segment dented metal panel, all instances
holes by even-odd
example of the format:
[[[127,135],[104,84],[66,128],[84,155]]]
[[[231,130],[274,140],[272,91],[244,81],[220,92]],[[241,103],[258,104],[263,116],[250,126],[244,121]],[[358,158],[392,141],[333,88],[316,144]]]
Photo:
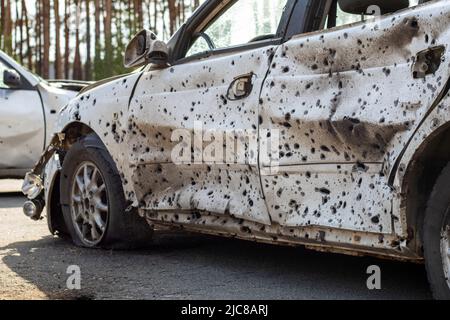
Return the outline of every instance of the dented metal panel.
[[[349,164],[317,164],[310,166],[301,165],[281,168],[276,175],[263,175],[263,183],[268,204],[273,220],[283,226],[292,227],[319,226],[350,230],[388,234],[392,233],[391,215],[392,201],[392,190],[386,185],[384,179],[380,177],[381,165],[372,164],[363,170],[357,165]]]
[[[257,159],[257,145],[258,111],[260,89],[270,61],[273,47],[266,47],[239,53],[225,54],[177,65],[166,69],[146,71],[138,84],[129,111],[129,125],[126,143],[133,173],[132,181],[138,199],[146,210],[199,210],[226,215],[267,224],[271,224],[261,189]],[[235,150],[228,162],[226,153],[209,162],[206,158],[208,148],[214,140],[218,142],[215,152],[221,152],[231,146],[229,142],[221,139],[230,136],[242,141],[244,158],[235,157]],[[229,96],[229,89],[236,78],[253,73],[252,91],[247,98],[239,100]],[[192,155],[187,157],[186,164],[174,164],[173,150],[182,141],[186,142],[185,153],[191,153],[191,145],[194,145]],[[253,139],[255,147],[250,146]]]
[[[67,105],[58,118],[55,128],[56,132],[64,132],[74,124],[84,124],[95,132],[102,140],[115,162],[118,169],[121,174],[124,189],[127,199],[137,207],[137,203],[133,186],[130,182],[132,174],[128,161],[128,150],[124,140],[128,131],[128,107],[136,82],[142,74],[138,72],[120,78],[116,78],[99,86],[92,90],[83,93]]]
[[[272,217],[287,225],[304,226],[308,225],[325,226],[361,231],[391,233],[393,224],[399,222],[399,211],[392,211],[392,203],[398,191],[388,185],[389,174],[408,140],[444,88],[449,77],[449,53],[448,49],[450,9],[444,2],[438,2],[416,10],[412,9],[365,24],[358,24],[296,37],[279,47],[263,89],[261,111],[263,129],[279,129],[281,133],[280,171],[278,175],[264,177],[264,190]],[[430,48],[445,47],[439,61],[440,65],[436,72],[419,78],[414,68],[417,54]],[[323,165],[328,165],[331,169],[327,171],[322,170]]]
[[[76,97],[77,93],[76,91],[61,89],[50,85],[44,82],[38,83],[37,89],[40,93],[42,99],[43,107],[45,115],[45,123],[41,124],[45,127],[46,136],[45,137],[46,145],[49,144],[52,137],[55,133],[55,129],[54,127],[59,115],[60,110],[69,103],[72,99]]]

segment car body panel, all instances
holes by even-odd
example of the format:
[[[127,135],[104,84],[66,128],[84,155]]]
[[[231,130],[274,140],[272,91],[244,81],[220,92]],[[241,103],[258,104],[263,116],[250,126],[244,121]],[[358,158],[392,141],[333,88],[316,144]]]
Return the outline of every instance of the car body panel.
[[[439,103],[430,113],[412,137],[408,145],[405,149],[399,161],[399,169],[395,176],[394,185],[395,190],[398,190],[397,196],[393,200],[393,210],[398,213],[399,220],[395,225],[395,233],[400,234],[407,234],[410,229],[413,222],[411,217],[412,211],[408,196],[410,194],[409,190],[413,187],[409,183],[416,173],[413,170],[416,164],[416,160],[431,143],[435,139],[442,133],[450,128],[450,95],[448,92]]]
[[[0,154],[2,155],[0,159],[0,169],[28,169],[32,167],[41,154],[45,143],[45,121],[40,96],[38,90],[20,90],[0,89]]]
[[[427,139],[448,125],[450,99],[445,88],[450,77],[448,42],[450,7],[446,1],[438,1],[383,17],[379,20],[297,36],[278,46],[229,52],[183,63],[162,69],[148,66],[142,71],[108,81],[83,92],[61,112],[56,130],[64,136],[71,127],[82,124],[97,134],[113,157],[119,171],[128,203],[152,224],[184,228],[188,230],[265,242],[293,245],[302,244],[315,249],[352,254],[370,254],[390,258],[420,261],[423,255],[419,248],[411,246],[406,213],[404,171]],[[228,129],[259,129],[259,163],[243,162],[230,165],[202,162],[198,164],[175,164],[171,156],[174,146],[172,134],[178,129],[185,129],[192,134],[196,118],[207,129],[215,129],[222,133]],[[251,71],[257,76],[253,87],[263,91],[239,102],[223,99],[233,78]],[[425,50],[440,46],[444,49],[439,70],[421,79],[414,79],[415,57]],[[263,154],[266,142],[264,138],[268,132],[280,132],[280,158],[274,162]],[[62,160],[54,157],[46,166],[45,185],[48,203]],[[248,187],[251,183],[251,199],[258,212],[249,208]]]
[[[112,156],[121,175],[127,197],[132,202],[137,206],[137,201],[135,200],[134,191],[130,182],[131,172],[128,161],[127,146],[123,143],[124,135],[128,129],[128,109],[133,92],[137,81],[141,76],[143,72],[138,72],[118,77],[81,94],[70,102],[66,107],[62,109],[55,126],[55,131],[59,133],[66,132],[67,128],[77,124],[84,124],[99,136]]]
[[[193,211],[197,210],[236,217],[269,225],[270,221],[261,189],[257,159],[257,135],[259,99],[260,89],[273,53],[274,45],[244,52],[223,54],[182,64],[178,64],[166,69],[145,72],[138,84],[130,106],[129,121],[131,127],[127,142],[130,165],[133,170],[132,182],[139,202],[143,204],[145,209],[154,211],[165,210]],[[253,90],[247,98],[233,101],[227,98],[228,89],[236,77],[252,73],[253,80]],[[186,154],[191,152],[191,142],[195,143],[192,157],[188,155],[186,163],[174,163],[173,152],[181,137],[175,137],[177,130],[181,130],[180,134],[184,138]],[[225,154],[216,161],[208,160],[208,145],[218,153],[225,143],[232,148],[230,161],[225,161]],[[226,136],[235,138],[242,143],[241,151],[246,157],[235,157],[236,149],[225,141]],[[212,141],[218,142],[218,148],[213,148]],[[197,130],[201,136],[195,136]],[[196,158],[193,164],[191,157]]]
[[[42,100],[43,110],[45,114],[45,126],[46,130],[45,137],[45,145],[47,145],[55,132],[55,124],[58,118],[60,110],[70,102],[74,98],[78,95],[77,91],[69,90],[62,89],[48,84],[42,81],[37,87],[39,91]]]
[[[278,48],[271,70],[263,89],[261,115],[263,120],[262,129],[280,129],[282,149],[278,175],[269,175],[263,178],[264,191],[273,219],[281,216],[279,223],[290,227],[313,225],[333,227],[342,229],[390,234],[400,219],[398,210],[392,210],[393,200],[399,193],[389,185],[389,175],[406,143],[446,86],[450,73],[448,40],[450,36],[450,7],[443,1],[411,9],[373,21],[295,37]],[[413,72],[417,54],[432,47],[445,47],[440,68],[424,78],[414,79]]]
[[[55,87],[61,89],[78,92],[82,90],[88,86],[94,83],[93,81],[89,81],[71,80],[58,80],[54,79],[52,80],[47,80],[45,81],[53,87]]]
[[[46,206],[47,216],[47,221],[50,232],[53,234],[57,231],[53,221],[52,220],[52,207],[50,204],[52,203],[52,196],[55,191],[59,195],[59,190],[54,189],[59,187],[59,183],[57,183],[57,180],[62,167],[61,160],[58,154],[54,154],[48,161],[44,169],[43,176],[44,197],[45,203],[50,205]]]

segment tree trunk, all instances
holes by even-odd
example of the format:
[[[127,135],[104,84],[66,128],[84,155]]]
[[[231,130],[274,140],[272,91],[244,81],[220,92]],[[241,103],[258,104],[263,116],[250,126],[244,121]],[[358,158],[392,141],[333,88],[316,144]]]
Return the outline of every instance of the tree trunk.
[[[85,73],[85,80],[91,80],[92,77],[91,74],[91,25],[90,8],[91,2],[90,0],[86,0],[85,2],[86,10],[86,52]]]
[[[55,29],[55,78],[57,79],[61,79],[63,78],[62,67],[61,50],[61,46],[60,41],[61,41],[60,32],[61,25],[60,21],[59,8],[59,0],[55,0],[54,3],[54,7]]]
[[[136,27],[135,22],[136,21],[135,17],[136,17],[135,13],[133,9],[133,2],[130,0],[128,0],[128,7],[126,12],[128,13],[128,29],[130,32],[130,37],[136,33],[135,30]]]
[[[24,55],[25,57],[24,50],[24,29],[23,31],[24,25],[24,21],[23,10],[21,10],[19,14],[20,14],[19,25],[19,34],[20,40],[19,53],[21,64],[24,65]],[[21,2],[18,0],[17,3]],[[19,7],[19,5],[16,6]]]
[[[70,31],[69,27],[70,9],[71,1],[69,0],[65,0],[65,10],[64,25],[65,43],[64,64],[64,74],[66,79],[68,79],[70,75],[70,46],[69,48],[70,40]]]
[[[49,52],[50,46],[50,0],[42,0],[43,30],[43,38],[44,36],[43,47],[42,75],[45,79],[49,77],[49,64],[50,56]]]
[[[138,31],[143,29],[144,25],[143,20],[143,4],[141,0],[134,0],[134,7],[136,11],[137,19],[137,28],[136,28]]]
[[[102,47],[100,37],[100,15],[101,11],[100,4],[100,0],[94,0],[95,10],[95,43],[94,64],[94,75],[95,79],[99,80],[102,74],[102,68],[101,53]]]
[[[153,25],[154,29],[153,32],[156,34],[158,34],[158,27],[157,23],[158,19],[158,0],[153,0],[154,2],[154,21]]]
[[[7,54],[12,55],[12,29],[11,8],[11,4],[10,0],[6,0],[6,2],[2,16],[4,18],[3,37],[3,42],[4,50]]]
[[[147,0],[146,5],[147,14],[148,24],[148,29],[153,31],[152,23],[151,6],[151,0]]]
[[[5,22],[5,0],[0,0],[0,49],[4,48],[3,45],[3,38]]]
[[[83,76],[81,60],[80,47],[80,0],[75,0],[76,10],[76,16],[75,37],[75,54],[73,66],[73,79],[78,80],[82,80]]]
[[[15,12],[15,16],[12,24],[13,30],[13,55],[16,59],[17,55],[17,50],[19,47],[19,39],[18,34],[19,18],[18,5],[17,7],[18,0],[15,0],[14,2]]]
[[[104,21],[104,25],[105,47],[105,69],[104,71],[106,76],[112,76],[111,68],[113,61],[112,35],[111,31],[112,27],[112,0],[104,0],[106,13]]]
[[[35,53],[36,51],[35,66],[35,70],[38,74],[42,75],[42,63],[41,65],[42,57],[42,39],[41,34],[42,36],[41,28],[42,30],[41,19],[41,0],[37,0],[36,3],[36,28],[35,26],[36,34],[36,48]]]
[[[30,70],[32,70],[33,63],[32,54],[32,50],[30,40],[30,28],[28,16],[28,11],[26,5],[26,1],[22,0],[22,15],[24,18],[25,27],[26,39],[27,54],[28,68]]]
[[[175,32],[177,15],[177,10],[175,2],[175,0],[168,0],[169,18],[169,25],[170,35],[171,35]]]

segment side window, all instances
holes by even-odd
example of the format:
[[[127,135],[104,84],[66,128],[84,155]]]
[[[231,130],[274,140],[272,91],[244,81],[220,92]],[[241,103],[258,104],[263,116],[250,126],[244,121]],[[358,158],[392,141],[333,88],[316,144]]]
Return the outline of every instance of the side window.
[[[350,24],[364,21],[373,17],[372,15],[356,14],[345,12],[342,10],[337,0],[332,5],[329,14],[325,23],[325,29],[342,26]],[[426,1],[414,0],[409,0],[409,7],[417,6],[420,2],[424,2]]]
[[[288,0],[234,0],[210,22],[200,31],[194,35],[193,42],[186,56],[189,56],[210,50],[219,49],[275,38],[277,33],[279,24]]]

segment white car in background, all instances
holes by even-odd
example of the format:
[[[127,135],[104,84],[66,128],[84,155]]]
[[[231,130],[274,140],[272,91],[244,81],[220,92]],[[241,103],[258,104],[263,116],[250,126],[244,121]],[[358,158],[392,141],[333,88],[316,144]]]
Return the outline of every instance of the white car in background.
[[[49,141],[53,131],[53,125],[61,108],[67,104],[87,83],[75,81],[45,81],[24,68],[0,50],[0,178],[22,178],[29,169],[33,167]]]

